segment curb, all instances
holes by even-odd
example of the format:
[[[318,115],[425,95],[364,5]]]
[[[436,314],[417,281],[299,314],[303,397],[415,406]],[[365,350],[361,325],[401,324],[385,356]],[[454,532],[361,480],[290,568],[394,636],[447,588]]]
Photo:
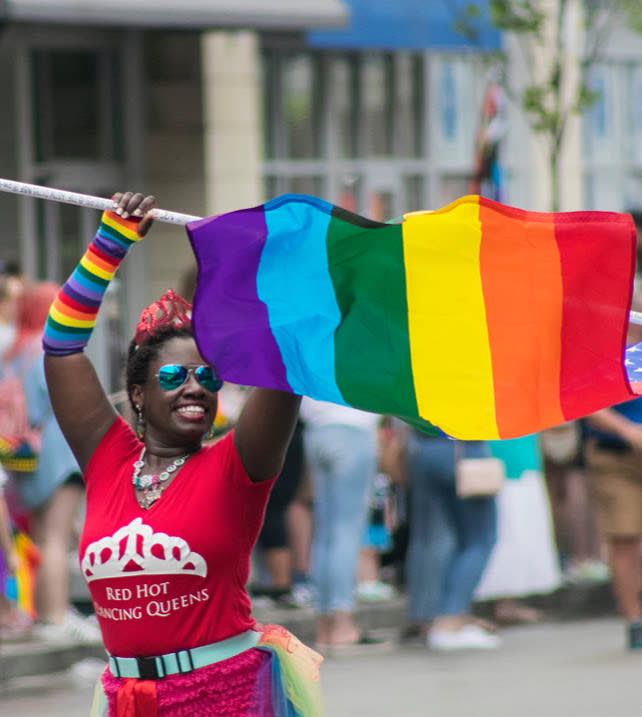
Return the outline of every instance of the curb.
[[[65,644],[54,645],[34,640],[25,640],[20,642],[3,642],[0,646],[0,681],[7,682],[18,678],[62,672],[68,669],[75,663],[91,657],[106,660],[106,653],[102,644],[91,645]]]
[[[90,658],[106,660],[106,653],[102,645],[59,644],[55,645],[35,640],[0,643],[0,683],[19,678],[63,672],[80,660]],[[543,611],[547,622],[577,620],[617,614],[610,582],[565,585],[549,595],[529,597],[526,602],[530,605]],[[399,631],[405,623],[405,596],[382,602],[359,602],[356,621],[364,631]],[[253,615],[259,623],[278,623],[292,632],[306,644],[313,644],[315,637],[314,631],[315,613],[312,608],[266,608],[258,605],[253,608]],[[475,614],[481,617],[492,618],[491,602],[480,602],[475,604]]]

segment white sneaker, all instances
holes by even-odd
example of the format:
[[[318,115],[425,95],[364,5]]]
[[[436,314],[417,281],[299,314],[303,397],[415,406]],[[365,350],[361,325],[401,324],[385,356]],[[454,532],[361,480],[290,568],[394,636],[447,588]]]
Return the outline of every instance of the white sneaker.
[[[315,593],[314,588],[310,582],[299,582],[293,584],[291,591],[293,601],[295,605],[301,608],[310,607],[315,604]]]
[[[395,588],[391,585],[381,581],[365,581],[358,584],[356,594],[358,599],[364,601],[374,602],[390,600],[397,596]]]
[[[62,623],[35,624],[33,632],[33,636],[37,639],[56,644],[64,643],[99,644],[103,641],[100,630],[91,618],[84,617],[75,611],[70,609],[66,613]]]
[[[441,629],[431,629],[427,637],[427,644],[431,649],[447,651],[448,650],[471,649],[494,649],[500,647],[501,641],[497,635],[490,634],[477,625],[473,624],[467,624],[458,631],[449,631]]]

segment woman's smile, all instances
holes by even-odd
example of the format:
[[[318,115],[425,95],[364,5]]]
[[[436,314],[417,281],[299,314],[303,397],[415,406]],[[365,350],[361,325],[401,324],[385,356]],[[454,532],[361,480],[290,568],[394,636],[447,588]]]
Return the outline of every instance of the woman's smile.
[[[175,410],[181,417],[188,421],[199,422],[204,417],[206,410],[204,406],[199,404],[186,404],[177,407]]]

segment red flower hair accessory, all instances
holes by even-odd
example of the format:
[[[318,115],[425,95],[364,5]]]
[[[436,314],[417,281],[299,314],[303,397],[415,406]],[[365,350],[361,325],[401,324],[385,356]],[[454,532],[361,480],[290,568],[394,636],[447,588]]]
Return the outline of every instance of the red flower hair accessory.
[[[192,305],[179,295],[175,293],[173,289],[168,289],[164,295],[157,301],[153,302],[141,312],[135,335],[135,343],[138,347],[146,338],[154,334],[158,329],[171,325],[179,327],[184,326],[191,326]]]

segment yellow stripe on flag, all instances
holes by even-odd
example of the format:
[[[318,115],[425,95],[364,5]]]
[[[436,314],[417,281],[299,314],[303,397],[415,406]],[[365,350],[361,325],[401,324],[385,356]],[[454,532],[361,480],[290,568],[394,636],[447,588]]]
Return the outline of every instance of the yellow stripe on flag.
[[[411,361],[419,415],[435,424],[447,433],[462,438],[499,438],[495,412],[492,367],[479,263],[481,236],[478,204],[467,197],[436,212],[407,214],[403,222],[403,235],[407,290],[408,316]]]

